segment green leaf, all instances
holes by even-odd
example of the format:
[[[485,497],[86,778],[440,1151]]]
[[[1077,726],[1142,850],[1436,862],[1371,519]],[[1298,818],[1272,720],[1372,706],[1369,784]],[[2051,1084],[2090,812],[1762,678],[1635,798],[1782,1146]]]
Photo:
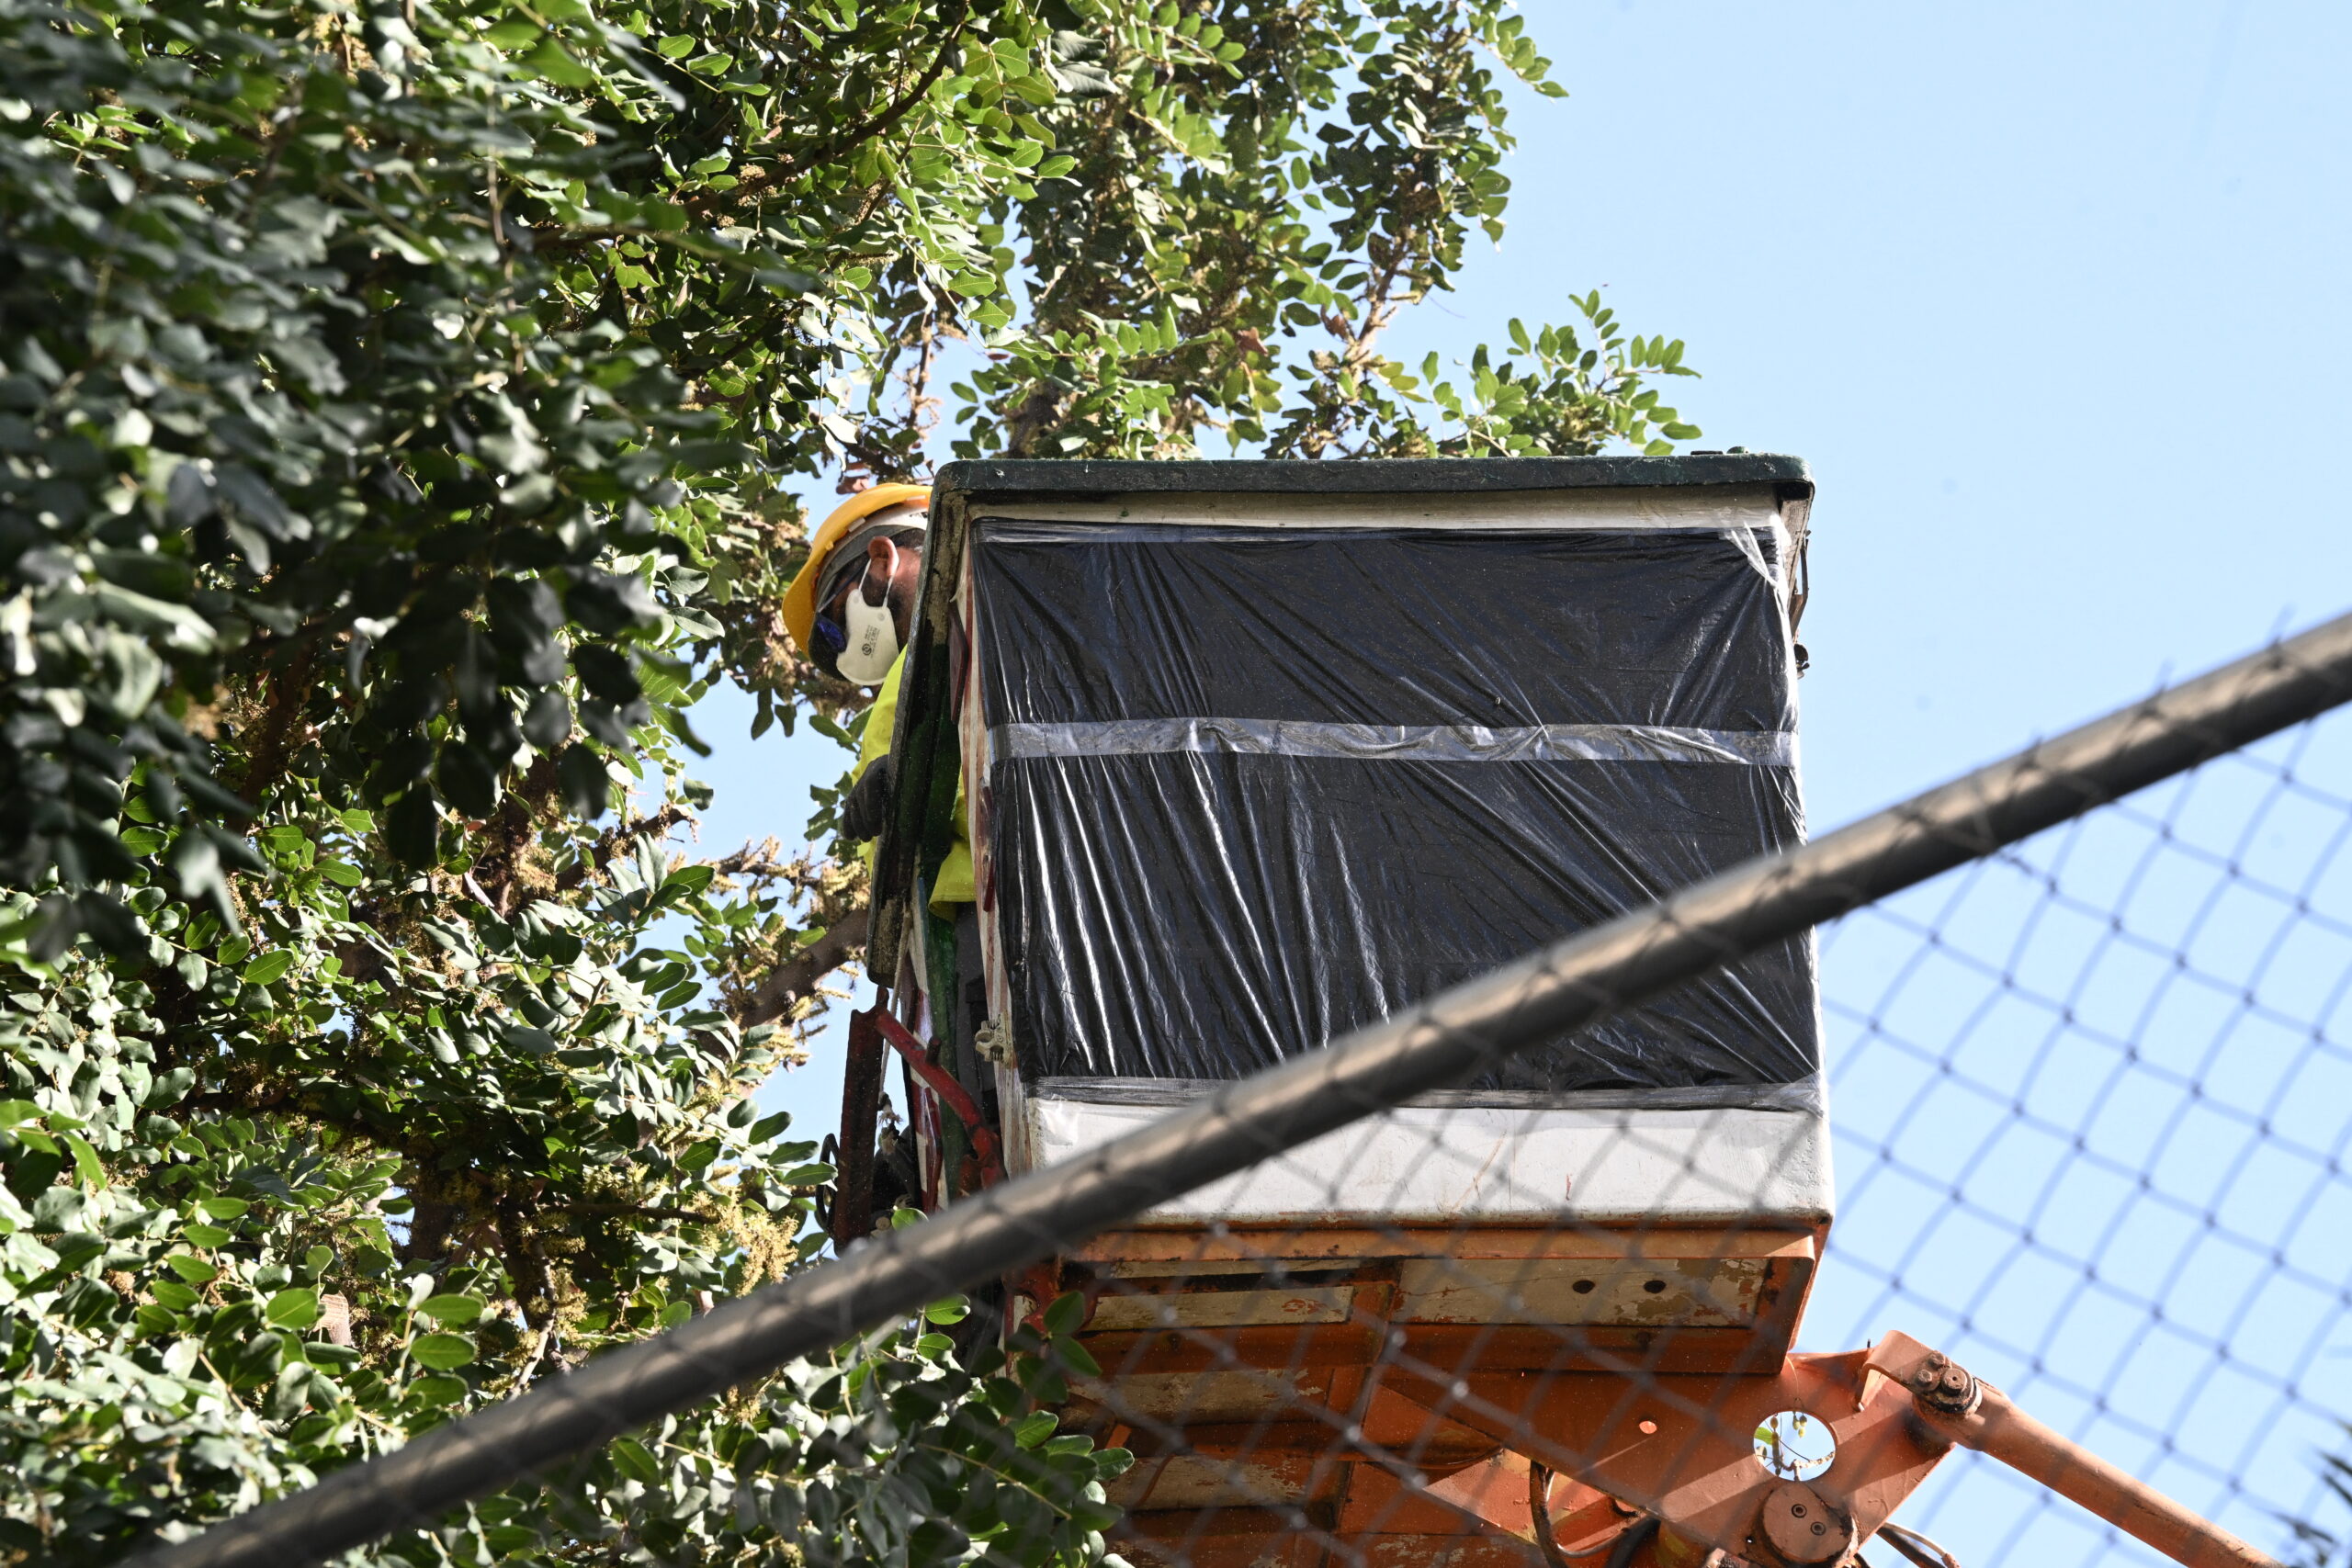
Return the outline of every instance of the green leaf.
[[[269,1299],[265,1314],[266,1320],[274,1326],[296,1330],[309,1327],[319,1319],[322,1311],[318,1292],[310,1289],[288,1289],[277,1292]]]
[[[164,1258],[164,1262],[183,1281],[191,1286],[200,1286],[209,1283],[219,1277],[220,1269],[214,1265],[187,1254],[171,1254]]]
[[[576,816],[594,821],[608,808],[612,785],[601,758],[586,745],[575,744],[566,747],[556,760],[559,780],[566,807]]]
[[[489,41],[504,50],[516,50],[530,45],[542,36],[542,29],[532,22],[517,19],[499,23],[485,30],[483,37]]]
[[[413,868],[432,865],[437,858],[438,814],[431,790],[420,783],[410,786],[388,811],[385,827],[387,841],[401,863]]]
[[[691,864],[680,867],[664,877],[661,889],[662,895],[684,897],[700,892],[710,885],[716,874],[715,868],[707,864]]]
[[[71,1132],[61,1133],[61,1141],[72,1154],[78,1177],[94,1190],[104,1188],[107,1184],[104,1168],[96,1151],[80,1134]]]
[[[1060,1337],[1072,1334],[1081,1326],[1087,1316],[1086,1302],[1082,1292],[1072,1291],[1063,1293],[1046,1308],[1043,1315],[1046,1331],[1050,1337]]]
[[[649,1485],[659,1484],[661,1471],[650,1451],[636,1439],[624,1437],[616,1439],[609,1445],[609,1451],[616,1467],[629,1478]]]
[[[1052,1350],[1066,1370],[1083,1377],[1100,1377],[1102,1370],[1080,1340],[1069,1337],[1058,1337],[1051,1342]]]
[[[455,1294],[435,1294],[418,1305],[416,1311],[440,1324],[460,1325],[474,1322],[483,1315],[486,1304],[472,1297]]]
[[[213,1196],[198,1200],[196,1206],[204,1213],[213,1219],[225,1222],[233,1221],[242,1217],[248,1212],[250,1205],[247,1201],[230,1197]]]
[[[437,1407],[455,1404],[463,1401],[470,1392],[469,1383],[462,1378],[445,1374],[434,1374],[416,1379],[408,1386],[411,1396],[424,1405]]]
[[[545,40],[536,49],[515,62],[517,65],[558,85],[575,88],[588,86],[597,79],[594,73],[551,38]]]
[[[424,1366],[445,1371],[467,1365],[475,1358],[475,1345],[469,1336],[448,1332],[434,1332],[420,1337],[408,1348],[411,1358]]]

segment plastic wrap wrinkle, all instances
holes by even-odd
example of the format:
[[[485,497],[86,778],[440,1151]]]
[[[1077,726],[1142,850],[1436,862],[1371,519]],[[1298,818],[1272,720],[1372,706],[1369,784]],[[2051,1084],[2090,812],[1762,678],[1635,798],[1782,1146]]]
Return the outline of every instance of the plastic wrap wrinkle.
[[[1316,1046],[1530,950],[1551,934],[1586,928],[1736,862],[1757,842],[1793,841],[1792,779],[1788,769],[1647,763],[1451,763],[1192,754],[1018,761],[997,770],[998,853],[1021,872],[1000,881],[1024,1073],[1228,1077]],[[1733,965],[1707,986],[1690,987],[1498,1067],[1498,1087],[1557,1089],[1794,1081],[1816,1064],[1810,948],[1788,943]]]
[[[1557,724],[1496,728],[1483,726],[1394,726],[1232,717],[1186,717],[998,725],[990,731],[992,758],[1000,761],[1189,752],[1456,762],[1629,761],[1792,766],[1796,739],[1791,732],[1717,730],[1634,725]]]
[[[981,529],[978,551],[989,724],[1208,716],[1391,725],[1513,727],[1604,724],[1737,731],[1793,730],[1795,703],[1783,673],[1787,636],[1777,595],[1719,532],[1510,534],[1364,530],[1341,538],[1165,528],[1129,537],[1028,542],[1025,530]]]
[[[1723,536],[1739,551],[1754,570],[1775,587],[1776,598],[1784,598],[1784,585],[1767,559],[1765,551],[1757,536],[1761,531],[1772,547],[1771,560],[1778,561],[1786,558],[1784,531],[1776,521],[1767,528],[1759,529],[1746,525],[1728,526],[1722,530]]]
[[[1022,1079],[1228,1079],[1320,1045],[1542,945],[1803,837],[1790,642],[1777,584],[1717,529],[1363,528],[1312,533],[1109,523],[982,524],[971,557],[997,922]],[[1798,940],[1498,1066],[1475,1091],[1528,1095],[1666,1091],[1745,1105],[1764,1087],[1810,1082],[1820,1063],[1811,943]],[[1770,530],[1747,546],[1779,555]]]
[[[1015,515],[1005,502],[986,502],[978,516],[985,524],[1098,533],[1107,525],[1159,531],[1171,527],[1215,525],[1258,530],[1360,529],[1383,524],[1425,529],[1645,530],[1765,527],[1778,517],[1779,501],[1770,484],[1686,489],[1597,490],[1589,491],[1419,493],[1410,495],[1327,495],[1213,492],[1119,494],[1101,500],[1022,499]]]

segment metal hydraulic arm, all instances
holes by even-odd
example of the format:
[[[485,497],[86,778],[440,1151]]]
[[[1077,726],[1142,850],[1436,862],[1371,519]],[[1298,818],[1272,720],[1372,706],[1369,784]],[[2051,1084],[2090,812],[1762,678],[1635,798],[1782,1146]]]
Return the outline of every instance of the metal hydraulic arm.
[[[1890,1524],[1892,1515],[1954,1446],[1974,1450],[2004,1462],[2188,1568],[2277,1568],[2272,1559],[2021,1412],[2005,1395],[1915,1339],[1891,1333],[1868,1350],[1788,1357],[1776,1377],[1576,1372],[1450,1378],[1396,1364],[1385,1369],[1382,1385],[1452,1426],[1479,1432],[1503,1446],[1490,1464],[1435,1484],[1433,1494],[1578,1568],[1838,1568],[1880,1532],[1908,1560],[1935,1562],[1932,1545]],[[1805,1477],[1759,1461],[1758,1428],[1790,1412],[1822,1424],[1836,1444],[1826,1470]]]

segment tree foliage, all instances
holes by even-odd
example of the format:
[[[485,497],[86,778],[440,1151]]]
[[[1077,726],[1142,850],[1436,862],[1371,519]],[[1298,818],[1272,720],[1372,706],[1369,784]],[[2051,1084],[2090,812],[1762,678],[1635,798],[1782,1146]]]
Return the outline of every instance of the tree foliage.
[[[103,1562],[157,1532],[178,1536],[808,1262],[829,1169],[752,1100],[862,938],[861,871],[831,852],[831,792],[820,792],[808,850],[692,851],[691,705],[719,681],[756,694],[759,731],[854,741],[860,698],[796,657],[776,617],[781,587],[803,558],[808,481],[919,474],[931,454],[1358,456],[1652,448],[1695,434],[1645,382],[1686,371],[1679,342],[1625,336],[1598,296],[1458,367],[1387,358],[1385,333],[1502,222],[1507,80],[1558,91],[1501,0],[990,0],[778,7],[724,0],[0,1],[0,1553]],[[1047,1325],[998,1352],[936,1314],[588,1457],[561,1485],[516,1491],[379,1549],[401,1561],[800,1555],[812,1562],[1089,1562],[1103,1552],[1102,1482],[1123,1463],[1043,1416],[1076,1352]]]

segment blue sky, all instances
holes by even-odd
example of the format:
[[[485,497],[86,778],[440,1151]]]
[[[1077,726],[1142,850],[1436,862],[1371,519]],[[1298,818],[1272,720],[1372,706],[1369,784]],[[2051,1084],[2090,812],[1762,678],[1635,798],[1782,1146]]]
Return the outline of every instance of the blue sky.
[[[1707,432],[1701,445],[1801,454],[1817,478],[1804,764],[1814,822],[1827,827],[2267,639],[2352,606],[2344,455],[2352,318],[2343,282],[2352,239],[2352,118],[2343,108],[2352,6],[2222,0],[2179,3],[1920,6],[1542,0],[1529,23],[1572,96],[1563,103],[1518,95],[1510,231],[1498,248],[1479,247],[1458,295],[1426,305],[1399,333],[1398,349],[1465,359],[1477,341],[1502,342],[1508,319],[1567,320],[1567,295],[1599,286],[1633,331],[1682,336],[1704,379],[1674,384],[1679,407]],[[741,706],[718,698],[701,717],[719,753],[701,772],[720,787],[706,842],[799,830],[809,781],[839,768],[824,741],[746,740]],[[766,1094],[821,1132],[839,1107],[831,1043]],[[1865,995],[1879,977],[1832,948],[1828,987]],[[2091,1539],[2045,1560],[2098,1555]]]
[[[2282,1513],[2346,1534],[2346,1510],[2318,1485],[2318,1454],[2344,1451],[2352,1402],[2352,710],[2346,710],[2046,834],[2014,852],[1856,914],[1826,934],[1823,964],[1839,1200],[1829,1257],[1804,1322],[1809,1348],[1843,1348],[1895,1327],[1937,1345],[2016,1396],[2023,1408],[2282,1555]],[[2093,1563],[2115,1550],[2090,1518],[1986,1461],[1950,1462],[1901,1517],[1943,1539],[1964,1562]]]

